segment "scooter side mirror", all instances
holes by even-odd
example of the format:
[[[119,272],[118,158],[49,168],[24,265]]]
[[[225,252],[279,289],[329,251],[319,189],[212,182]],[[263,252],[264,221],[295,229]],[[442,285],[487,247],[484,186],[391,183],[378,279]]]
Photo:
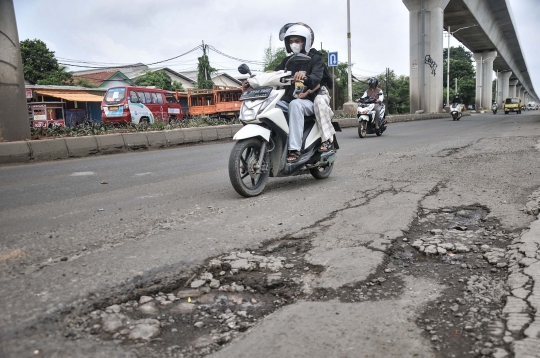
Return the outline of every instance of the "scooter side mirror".
[[[238,68],[239,73],[243,74],[247,74],[252,75],[252,74],[249,68],[246,64],[241,64]]]

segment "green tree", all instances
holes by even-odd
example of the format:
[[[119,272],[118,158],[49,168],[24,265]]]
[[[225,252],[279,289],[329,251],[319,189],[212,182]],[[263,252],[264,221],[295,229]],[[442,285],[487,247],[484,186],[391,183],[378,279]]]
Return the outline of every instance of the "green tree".
[[[197,87],[200,89],[212,89],[214,85],[213,81],[211,79],[211,74],[217,72],[216,68],[211,67],[208,57],[206,53],[206,44],[203,48],[203,56],[198,58],[198,66]]]
[[[26,79],[33,83],[46,84],[57,84],[55,85],[71,84],[72,80],[72,75],[65,70],[65,67],[59,65],[54,53],[54,51],[49,50],[46,44],[42,41],[38,39],[32,40],[28,39],[20,42],[21,54],[25,79]]]
[[[272,35],[269,39],[269,44],[267,48],[265,48],[263,62],[264,60],[264,71],[272,71],[288,56],[284,47],[277,48],[277,49],[272,46]]]
[[[181,83],[177,81],[172,81],[169,75],[165,72],[160,70],[156,71],[152,71],[148,70],[142,76],[137,78],[134,82],[140,86],[154,86],[158,88],[170,91],[173,91],[177,89],[180,91],[185,91]]]
[[[72,74],[66,71],[64,66],[58,66],[57,68],[47,73],[45,77],[37,81],[37,84],[44,85],[73,85],[73,78]]]
[[[456,78],[458,85],[458,91],[465,104],[470,104],[475,102],[475,70],[472,61],[472,53],[466,50],[462,45],[458,47],[451,47],[450,52],[450,97],[455,96],[455,88],[454,84]],[[444,101],[446,101],[447,84],[447,71],[448,51],[445,47],[443,51],[443,82],[444,86],[443,95]]]
[[[77,86],[88,88],[97,88],[98,86],[94,83],[89,80],[89,79],[82,77],[77,77],[79,78],[74,78],[73,83],[76,87]]]

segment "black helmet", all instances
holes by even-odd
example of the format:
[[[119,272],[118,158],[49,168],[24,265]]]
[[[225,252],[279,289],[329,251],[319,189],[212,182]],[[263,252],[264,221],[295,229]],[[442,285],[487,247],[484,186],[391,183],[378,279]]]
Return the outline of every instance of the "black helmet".
[[[455,96],[455,98],[459,98],[459,93],[456,93]]]
[[[371,77],[370,79],[369,77],[368,84],[370,88],[376,88],[378,86],[378,82],[377,78],[373,77]]]

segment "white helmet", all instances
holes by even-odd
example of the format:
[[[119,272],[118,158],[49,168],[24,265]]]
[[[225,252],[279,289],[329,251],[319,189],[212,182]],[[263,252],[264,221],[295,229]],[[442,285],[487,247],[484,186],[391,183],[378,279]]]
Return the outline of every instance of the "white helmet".
[[[287,52],[289,53],[293,52],[290,47],[289,42],[289,37],[293,36],[297,36],[305,38],[304,47],[304,51],[308,52],[311,48],[314,38],[313,32],[309,26],[305,24],[301,23],[288,23],[281,28],[279,35],[279,40],[284,41]]]

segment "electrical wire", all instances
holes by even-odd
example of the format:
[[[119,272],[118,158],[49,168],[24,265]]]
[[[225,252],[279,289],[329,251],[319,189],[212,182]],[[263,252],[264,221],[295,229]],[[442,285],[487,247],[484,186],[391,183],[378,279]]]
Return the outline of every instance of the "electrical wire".
[[[261,61],[244,60],[244,59],[237,58],[233,56],[228,55],[218,50],[214,47],[210,45],[207,45],[208,48],[216,53],[228,58],[238,61],[248,63],[256,64],[260,65],[264,65],[265,63]]]
[[[61,62],[57,62],[60,64],[68,66],[79,67],[89,68],[100,69],[114,68],[118,69],[123,68],[128,68],[139,67],[143,65],[149,66],[162,63],[173,60],[186,55],[199,49],[202,49],[202,45],[198,45],[198,46],[180,55],[164,60],[146,64],[136,64],[120,66],[113,66],[115,67],[109,66],[98,66],[100,67],[92,66],[86,66]]]

